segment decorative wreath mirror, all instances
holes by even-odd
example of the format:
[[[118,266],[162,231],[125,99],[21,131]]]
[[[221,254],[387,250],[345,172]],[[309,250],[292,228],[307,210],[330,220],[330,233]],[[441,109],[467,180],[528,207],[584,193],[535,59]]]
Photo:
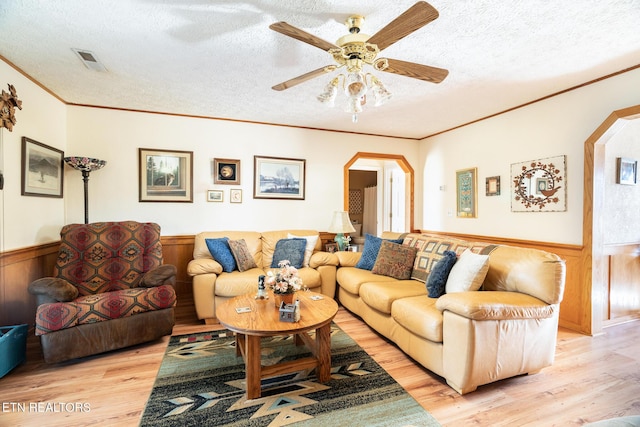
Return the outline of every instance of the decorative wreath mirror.
[[[511,171],[513,188],[512,203],[512,212],[541,212],[566,211],[566,156],[558,156],[551,158],[511,164]]]

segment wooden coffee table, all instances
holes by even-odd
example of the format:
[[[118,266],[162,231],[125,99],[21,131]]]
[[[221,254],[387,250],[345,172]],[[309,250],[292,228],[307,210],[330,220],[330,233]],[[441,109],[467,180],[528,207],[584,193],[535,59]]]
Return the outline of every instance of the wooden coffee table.
[[[244,359],[246,368],[247,398],[252,399],[261,397],[261,378],[307,369],[316,368],[318,381],[325,382],[330,379],[331,357],[331,339],[330,332],[331,322],[337,313],[338,305],[332,298],[309,291],[295,293],[300,301],[300,320],[295,323],[283,322],[279,320],[279,311],[275,309],[273,295],[267,300],[256,300],[253,293],[233,298],[217,307],[216,314],[221,324],[236,334],[236,353]],[[261,366],[261,338],[282,335],[295,335],[295,344],[307,346],[313,355],[265,367]],[[251,311],[238,313],[236,309],[240,307],[249,307]],[[315,329],[315,340],[308,334]]]

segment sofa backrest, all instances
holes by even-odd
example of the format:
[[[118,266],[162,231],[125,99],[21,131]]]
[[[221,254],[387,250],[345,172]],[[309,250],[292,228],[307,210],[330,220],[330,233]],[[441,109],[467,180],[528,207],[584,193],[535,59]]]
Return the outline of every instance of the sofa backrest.
[[[213,258],[206,244],[206,239],[210,239],[227,237],[231,240],[235,240],[244,239],[251,254],[252,255],[257,266],[261,266],[263,261],[263,253],[261,233],[252,231],[210,231],[198,233],[195,237],[194,244],[193,259],[200,259],[202,258],[213,259]]]
[[[423,236],[436,241],[443,241],[447,242],[446,248],[453,248],[459,254],[467,247],[478,253],[489,253],[489,269],[482,286],[483,291],[510,291],[524,293],[535,297],[549,304],[559,304],[562,300],[564,290],[566,270],[565,262],[557,255],[541,250],[504,245],[493,245],[488,243],[467,241],[448,237],[447,235],[384,232],[381,237],[389,239],[403,238],[410,244],[419,240]]]
[[[317,230],[293,230],[288,230],[268,231],[262,233],[262,265],[260,264],[264,270],[270,269],[277,242],[282,239],[287,239],[290,234],[297,237],[316,236],[320,236]],[[314,250],[313,252],[320,251],[322,247],[322,243],[318,237]]]
[[[162,264],[162,249],[160,241],[160,225],[153,223],[141,223],[132,221],[64,225],[60,232],[61,240],[58,256],[54,269],[54,276],[68,281],[77,287],[80,295],[88,295],[137,287],[146,272]]]

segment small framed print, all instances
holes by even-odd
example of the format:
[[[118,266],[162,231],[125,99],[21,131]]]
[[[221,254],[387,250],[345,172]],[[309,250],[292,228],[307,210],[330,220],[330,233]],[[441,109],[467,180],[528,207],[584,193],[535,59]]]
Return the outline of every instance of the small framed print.
[[[334,253],[338,252],[338,247],[337,243],[326,243],[325,246],[325,252]]]
[[[230,202],[233,203],[242,203],[242,190],[240,189],[231,189],[230,192]]]
[[[214,184],[221,184],[240,185],[240,160],[230,159],[222,159],[214,158],[213,161]]]
[[[638,168],[637,161],[629,158],[617,158],[617,168],[616,183],[620,184],[631,185],[635,185],[637,182]]]
[[[21,195],[26,196],[61,198],[63,197],[63,164],[64,152],[26,137],[22,137],[22,152]]]
[[[470,168],[456,171],[456,188],[457,216],[459,218],[477,218],[477,168]]]
[[[500,176],[494,176],[492,177],[487,177],[486,180],[486,196],[496,196],[500,195]]]
[[[207,193],[207,201],[210,202],[223,202],[224,197],[223,196],[223,191],[221,190],[208,190]]]

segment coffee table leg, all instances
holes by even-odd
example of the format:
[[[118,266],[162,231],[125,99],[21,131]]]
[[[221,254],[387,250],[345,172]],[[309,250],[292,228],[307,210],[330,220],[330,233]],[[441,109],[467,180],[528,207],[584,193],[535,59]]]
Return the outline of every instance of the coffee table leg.
[[[330,322],[316,330],[316,344],[318,365],[317,369],[318,379],[321,382],[326,382],[330,380],[331,372],[331,336],[330,332],[331,328]]]
[[[260,348],[260,344],[261,340],[260,336],[249,335],[245,335],[246,339],[246,356],[245,361],[247,396],[248,399],[252,399],[259,398],[261,394],[261,371]]]

